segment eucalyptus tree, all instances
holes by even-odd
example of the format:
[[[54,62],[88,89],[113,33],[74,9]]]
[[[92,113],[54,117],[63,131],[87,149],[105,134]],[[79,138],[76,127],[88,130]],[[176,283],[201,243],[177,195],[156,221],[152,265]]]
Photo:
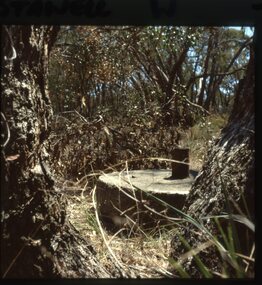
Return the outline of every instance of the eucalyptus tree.
[[[187,79],[184,77],[183,64],[184,64],[190,48],[198,38],[198,28],[182,27],[176,27],[162,26],[160,27],[156,27],[136,28],[130,37],[132,39],[127,47],[133,57],[136,61],[137,71],[132,78],[132,82],[136,88],[140,85],[140,90],[144,92],[144,101],[154,100],[158,100],[165,115],[165,119],[166,123],[170,124],[174,123],[173,117],[181,118],[179,111],[180,103],[179,98],[184,87],[184,81]],[[147,82],[146,86],[152,86],[149,94],[148,89],[144,88],[141,81]],[[175,115],[170,114],[174,112]],[[171,110],[173,106],[173,111]]]
[[[204,115],[211,111],[220,111],[230,107],[235,86],[242,77],[248,61],[248,46],[252,39],[245,36],[243,32],[221,27],[188,27],[154,26],[144,27],[124,26],[118,27],[112,26],[82,27],[67,27],[61,32],[52,55],[50,81],[50,88],[55,95],[51,97],[58,110],[62,110],[67,106],[72,109],[77,109],[86,116],[92,116],[98,109],[109,108],[116,114],[120,113],[124,114],[128,110],[138,106],[141,111],[146,112],[154,105],[158,105],[163,115],[164,122],[169,125],[180,124],[191,125],[194,121],[195,114]]]
[[[55,187],[52,172],[48,167],[49,157],[46,142],[51,130],[52,108],[47,85],[48,61],[51,49],[55,41],[59,27],[47,26],[1,26],[2,35],[1,72],[1,149],[1,278],[17,278],[100,277],[108,277],[112,274],[100,266],[92,246],[80,236],[68,221],[66,210],[67,201],[61,190]]]
[[[68,101],[63,103],[73,109],[78,109],[85,115],[92,116],[96,108],[101,105],[112,105],[116,100],[116,105],[120,99],[114,95],[118,95],[117,89],[121,89],[125,81],[125,75],[130,71],[130,67],[126,63],[126,57],[118,47],[114,32],[106,27],[100,27],[82,26],[65,29],[61,32],[53,50],[51,63],[50,64],[52,72],[49,78],[51,90],[57,91],[57,86],[61,87],[59,91],[64,90],[63,98],[56,99],[54,95],[53,102],[57,102],[60,100]]]
[[[255,215],[254,206],[255,182],[254,178],[255,170],[255,142],[254,101],[255,68],[253,44],[248,47],[250,55],[247,68],[243,78],[239,83],[235,91],[234,102],[227,125],[222,130],[220,135],[210,146],[202,169],[198,177],[193,184],[184,206],[180,214],[185,223],[178,227],[171,243],[171,255],[176,273],[193,278],[211,277],[228,278],[254,278],[255,227],[254,223]],[[245,263],[247,255],[251,263]],[[232,52],[232,60],[237,53]]]
[[[202,29],[202,32],[197,43],[191,52],[192,56],[191,60],[194,67],[191,77],[187,84],[186,90],[191,93],[191,100],[207,110],[213,109],[216,111],[229,107],[229,101],[232,99],[236,85],[243,76],[246,69],[249,58],[249,44],[252,43],[252,37],[247,37],[242,30],[240,31],[223,27],[207,27]]]

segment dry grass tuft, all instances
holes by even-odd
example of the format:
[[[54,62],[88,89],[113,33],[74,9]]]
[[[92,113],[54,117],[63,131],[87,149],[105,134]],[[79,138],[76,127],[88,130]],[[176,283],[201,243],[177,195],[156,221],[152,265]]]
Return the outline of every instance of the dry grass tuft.
[[[138,278],[155,278],[172,277],[172,273],[168,272],[167,268],[169,264],[168,257],[170,250],[170,241],[174,232],[169,230],[169,231],[163,229],[157,236],[150,235],[146,237],[143,235],[130,238],[121,235],[121,230],[114,235],[104,230],[104,235],[108,245],[117,259],[121,266],[122,273],[123,277]],[[90,195],[82,196],[68,195],[68,200],[69,202],[68,209],[69,220],[84,238],[90,239],[92,245],[97,252],[97,256],[103,266],[109,269],[113,266],[112,262],[113,262],[111,254],[106,245],[101,234],[98,223],[96,219],[95,212],[92,201],[91,192]]]

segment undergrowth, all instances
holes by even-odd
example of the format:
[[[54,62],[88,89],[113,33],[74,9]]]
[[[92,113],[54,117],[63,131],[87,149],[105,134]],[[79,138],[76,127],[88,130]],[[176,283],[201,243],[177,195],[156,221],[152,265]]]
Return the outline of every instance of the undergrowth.
[[[172,210],[180,216],[176,220],[166,217],[168,223],[172,224],[172,228],[163,226],[154,229],[154,231],[140,231],[136,230],[136,234],[131,235],[121,234],[127,228],[121,228],[114,233],[108,231],[103,227],[101,222],[96,214],[97,209],[90,195],[82,197],[70,196],[71,203],[68,209],[71,221],[84,237],[90,238],[101,262],[105,266],[110,270],[113,261],[111,255],[113,254],[121,266],[123,277],[144,278],[178,277],[187,278],[191,278],[190,273],[183,268],[183,263],[187,260],[194,259],[200,272],[204,278],[250,278],[254,277],[254,256],[255,252],[254,235],[255,227],[249,214],[242,211],[238,212],[234,209],[234,215],[232,212],[214,216],[206,217],[197,220],[178,209],[156,197],[151,197]],[[191,247],[183,236],[181,236],[178,229],[181,227],[187,227],[188,223],[193,225],[192,234],[204,235],[208,238],[195,248]],[[210,265],[203,262],[201,253],[212,247],[218,256],[220,255],[222,271],[215,271]],[[170,241],[174,235],[177,235],[187,250],[177,261],[169,257],[170,247]],[[239,235],[245,233],[250,235],[247,239],[252,242],[246,249],[243,243],[239,247]],[[239,228],[240,223],[242,227],[241,231],[237,231],[233,228]],[[212,223],[213,231],[208,230]],[[205,226],[207,219],[209,227]],[[90,188],[90,192],[96,191]]]
[[[113,234],[103,229],[96,216],[95,209],[91,196],[97,177],[103,172],[119,171],[127,161],[130,169],[164,168],[170,168],[170,162],[164,160],[170,157],[171,150],[178,144],[184,147],[189,147],[191,152],[191,168],[200,169],[205,158],[206,150],[219,134],[220,130],[227,121],[227,116],[213,115],[204,119],[188,129],[182,129],[178,127],[167,127],[161,124],[157,124],[150,116],[143,116],[118,120],[111,122],[105,117],[99,116],[91,122],[75,111],[54,117],[50,146],[53,164],[56,174],[65,185],[71,184],[71,188],[80,189],[81,196],[77,195],[69,195],[70,202],[68,209],[70,220],[83,236],[90,238],[101,262],[105,266],[110,269],[112,262],[119,262],[124,277],[154,278],[161,277],[190,277],[190,272],[186,272],[183,267],[183,261],[190,258],[194,260],[203,276],[207,278],[214,277],[226,278],[231,277],[253,277],[254,267],[254,256],[255,246],[253,242],[246,252],[238,247],[238,232],[234,230],[240,222],[249,233],[251,242],[254,234],[254,227],[251,217],[242,212],[235,214],[227,213],[220,216],[202,218],[211,220],[216,228],[216,235],[210,233],[202,221],[198,221],[179,210],[173,209],[179,213],[179,219],[169,221],[173,228],[162,226],[153,231],[129,236],[122,235],[123,229]],[[170,241],[175,234],[179,234],[177,229],[189,222],[195,226],[194,231],[209,236],[207,241],[193,249],[181,235],[180,238],[187,251],[179,260],[170,260]],[[223,270],[219,272],[213,271],[202,261],[200,253],[211,247],[215,247],[220,256]],[[162,157],[163,159],[150,159],[150,157]],[[112,253],[116,257],[112,260]],[[225,220],[231,222],[225,224]],[[101,235],[101,227],[104,236]]]
[[[210,145],[219,135],[221,130],[225,125],[228,119],[228,114],[214,114],[207,117],[203,118],[197,123],[193,126],[184,132],[181,141],[181,145],[185,147],[189,147],[190,151],[191,163],[192,168],[195,169],[200,170],[206,155],[208,149]]]
[[[111,123],[101,116],[96,119],[89,121],[76,112],[71,112],[62,116],[54,116],[53,131],[50,138],[50,148],[54,169],[57,174],[67,179],[79,178],[93,171],[104,170],[113,165],[137,158],[130,163],[130,169],[167,168],[166,163],[157,161],[147,162],[143,161],[144,157],[160,157],[170,158],[171,149],[177,145],[178,135],[177,131],[175,127],[166,127],[162,125],[157,125],[147,118],[143,120],[139,118],[114,119]]]
[[[128,116],[121,119],[117,117],[112,118],[108,118],[108,115],[103,116],[99,115],[96,119],[88,120],[76,111],[70,111],[53,117],[52,130],[49,142],[52,161],[52,167],[57,175],[66,179],[74,180],[78,179],[92,172],[101,170],[106,171],[111,171],[110,167],[113,166],[116,170],[120,170],[123,164],[128,160],[130,169],[163,169],[170,168],[170,164],[165,161],[153,160],[149,161],[143,159],[150,157],[160,157],[172,159],[171,153],[173,148],[177,147],[178,145],[190,148],[191,156],[191,167],[198,170],[201,168],[207,148],[211,141],[219,135],[220,130],[227,120],[227,116],[216,115],[212,115],[203,119],[191,128],[186,129],[179,126],[167,126],[155,115],[150,113],[137,116]]]

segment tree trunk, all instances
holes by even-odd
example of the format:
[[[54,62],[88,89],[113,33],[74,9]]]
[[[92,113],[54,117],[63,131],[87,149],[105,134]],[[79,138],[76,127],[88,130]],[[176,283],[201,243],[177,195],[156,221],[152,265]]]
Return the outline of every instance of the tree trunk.
[[[203,78],[202,85],[200,91],[198,95],[198,105],[203,106],[205,94],[205,90],[206,90],[206,94],[208,97],[208,94],[206,86],[207,81],[209,72],[208,72],[210,64],[210,59],[212,56],[212,52],[215,48],[217,41],[218,34],[216,28],[209,28],[209,37],[207,47],[207,52],[206,57],[204,62],[203,71]],[[213,60],[213,65],[215,62],[213,58]],[[211,75],[210,78],[211,81],[213,81],[213,79],[211,80]]]
[[[27,278],[82,277],[110,277],[109,273],[99,265],[92,246],[80,236],[67,220],[66,211],[66,199],[60,191],[54,187],[54,182],[47,166],[48,156],[45,146],[45,142],[49,135],[52,110],[46,85],[46,78],[48,71],[48,56],[59,28],[50,26],[2,26],[1,35],[2,44],[1,63],[2,67],[1,124],[1,201],[2,205],[1,230],[1,278]]]
[[[245,77],[240,84],[236,94],[233,109],[227,125],[222,131],[219,139],[216,140],[208,152],[206,161],[190,192],[183,210],[187,214],[200,222],[214,235],[221,238],[221,233],[212,218],[208,219],[201,219],[214,216],[232,212],[235,214],[240,214],[236,207],[236,203],[243,213],[247,213],[244,206],[243,198],[248,206],[252,221],[254,221],[254,60],[253,51],[251,47],[250,60]],[[200,232],[191,222],[179,229],[178,234],[173,238],[171,256],[176,262],[186,252],[189,250],[184,244],[181,238],[181,235],[193,249],[198,249],[209,240],[208,235]],[[254,232],[239,223],[235,222],[235,230],[239,239],[239,244],[235,238],[236,251],[245,255],[250,254],[254,239]],[[220,254],[215,246],[212,246],[200,251],[199,256],[202,262],[209,268],[219,273],[222,273],[223,262]],[[192,257],[184,259],[182,265],[191,277],[203,277],[200,268],[196,263]],[[221,219],[220,220],[222,226],[227,233],[227,226],[229,223]],[[233,268],[229,266],[228,271],[231,272],[232,277],[237,275]],[[248,232],[249,238],[245,238]]]

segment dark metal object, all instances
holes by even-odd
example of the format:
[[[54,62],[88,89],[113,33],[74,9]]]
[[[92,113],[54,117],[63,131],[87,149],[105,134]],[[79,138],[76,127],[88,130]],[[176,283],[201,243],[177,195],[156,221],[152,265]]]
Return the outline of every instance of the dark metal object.
[[[176,162],[172,162],[172,174],[171,178],[174,179],[183,179],[189,177],[189,148],[174,148],[172,152],[172,159],[175,160],[176,160]]]

